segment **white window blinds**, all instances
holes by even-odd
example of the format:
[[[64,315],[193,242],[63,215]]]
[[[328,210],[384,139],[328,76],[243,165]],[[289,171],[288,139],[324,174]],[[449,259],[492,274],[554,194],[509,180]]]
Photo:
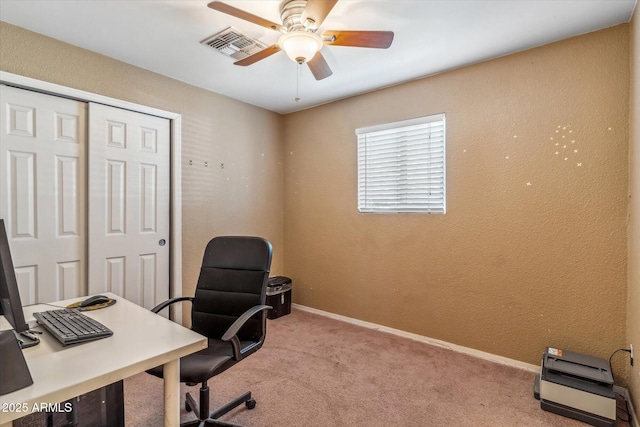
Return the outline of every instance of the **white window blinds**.
[[[445,128],[445,114],[438,114],[403,121],[356,129],[358,144],[358,207],[360,212],[373,213],[445,213],[446,207]]]

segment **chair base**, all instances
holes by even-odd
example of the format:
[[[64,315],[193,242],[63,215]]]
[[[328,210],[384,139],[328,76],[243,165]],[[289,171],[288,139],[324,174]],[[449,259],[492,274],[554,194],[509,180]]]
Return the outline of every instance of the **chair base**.
[[[205,420],[195,420],[187,422],[181,424],[180,427],[196,427],[217,426],[240,427],[239,425],[227,423],[219,421],[212,419]]]
[[[196,414],[200,414],[199,419],[186,422],[181,424],[181,427],[186,427],[199,426],[197,427],[215,426],[242,427],[238,425],[217,420],[217,419],[244,403],[247,408],[251,409],[255,408],[256,402],[251,396],[251,392],[247,392],[207,415],[208,410],[209,392],[208,386],[200,389],[200,399],[203,404],[201,409],[190,393],[186,393],[185,410],[192,411]]]

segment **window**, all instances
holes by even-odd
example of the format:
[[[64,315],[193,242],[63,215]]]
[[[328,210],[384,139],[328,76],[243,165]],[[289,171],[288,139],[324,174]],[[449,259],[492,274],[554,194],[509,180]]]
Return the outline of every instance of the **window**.
[[[358,208],[361,213],[445,213],[446,206],[445,153],[445,114],[438,114],[403,121],[356,129],[358,144]]]

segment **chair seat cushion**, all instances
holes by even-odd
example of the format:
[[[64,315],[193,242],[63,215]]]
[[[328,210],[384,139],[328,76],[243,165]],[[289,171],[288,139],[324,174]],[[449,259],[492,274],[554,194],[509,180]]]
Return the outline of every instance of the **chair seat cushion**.
[[[180,359],[180,382],[195,383],[201,383],[222,372],[238,362],[233,357],[233,351],[230,343],[215,339],[210,338],[208,341],[208,347],[198,352],[185,356]],[[146,371],[150,374],[160,378],[163,378],[163,366],[159,366]],[[241,349],[256,343],[250,342],[241,342]]]

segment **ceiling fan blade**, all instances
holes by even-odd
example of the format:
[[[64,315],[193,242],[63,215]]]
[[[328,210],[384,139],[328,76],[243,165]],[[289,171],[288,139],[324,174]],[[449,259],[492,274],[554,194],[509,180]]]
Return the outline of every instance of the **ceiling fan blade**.
[[[234,63],[234,65],[247,66],[266,58],[272,55],[281,51],[280,47],[276,44],[268,47],[256,53]]]
[[[277,31],[286,32],[286,29],[281,25],[249,13],[242,10],[218,1],[212,1],[207,6],[212,9],[253,23],[267,28],[272,29]]]
[[[311,60],[306,62],[309,68],[314,76],[316,80],[321,80],[330,76],[333,74],[328,64],[323,56],[321,52],[317,52]]]
[[[301,16],[302,23],[305,23],[307,19],[312,19],[315,23],[313,28],[318,28],[336,4],[338,0],[308,0],[304,10]]]
[[[391,45],[394,37],[394,33],[390,31],[339,31],[330,30],[323,32],[322,37],[327,45],[345,46],[358,47],[377,48],[386,49]]]

